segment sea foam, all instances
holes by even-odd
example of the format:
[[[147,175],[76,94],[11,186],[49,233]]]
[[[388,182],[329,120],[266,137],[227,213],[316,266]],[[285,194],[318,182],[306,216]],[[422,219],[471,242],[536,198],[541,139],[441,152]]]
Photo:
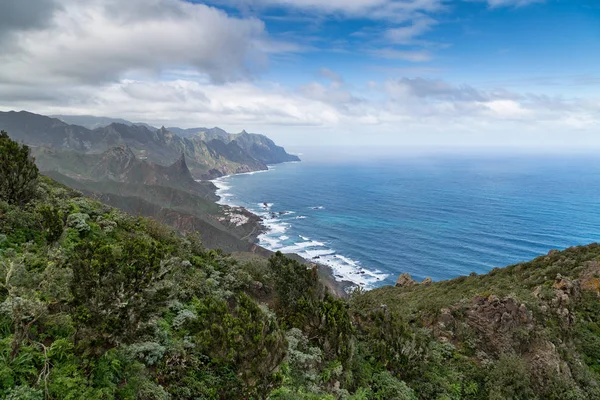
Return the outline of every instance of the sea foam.
[[[377,270],[370,270],[362,266],[360,262],[340,254],[328,244],[322,241],[312,239],[304,235],[290,236],[289,231],[293,228],[292,221],[306,219],[306,215],[298,215],[292,210],[278,210],[274,208],[275,202],[264,201],[247,206],[248,210],[260,216],[267,231],[258,236],[258,244],[272,251],[280,251],[287,254],[295,253],[312,262],[328,266],[332,269],[335,279],[339,281],[350,281],[364,288],[372,288],[389,275]],[[231,176],[223,176],[212,181],[218,189],[216,193],[220,198],[219,203],[231,206],[241,206],[230,190],[232,190]],[[326,210],[323,205],[308,207],[316,211]],[[254,173],[245,173],[246,176]]]

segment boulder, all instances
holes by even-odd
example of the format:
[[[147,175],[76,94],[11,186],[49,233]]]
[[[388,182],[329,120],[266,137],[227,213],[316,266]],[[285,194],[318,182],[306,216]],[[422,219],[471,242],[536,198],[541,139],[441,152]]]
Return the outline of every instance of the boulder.
[[[395,286],[398,287],[402,287],[413,286],[416,282],[412,279],[411,275],[407,273],[402,273],[399,277],[396,282]]]

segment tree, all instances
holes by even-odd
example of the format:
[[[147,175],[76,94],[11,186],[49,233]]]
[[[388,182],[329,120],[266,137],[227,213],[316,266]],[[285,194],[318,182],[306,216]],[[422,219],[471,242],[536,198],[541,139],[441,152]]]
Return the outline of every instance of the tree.
[[[38,170],[30,153],[29,147],[25,145],[20,145],[11,139],[5,131],[0,131],[0,199],[4,200],[11,204],[21,205],[26,203],[33,197],[37,182],[38,174]]]
[[[71,305],[75,324],[78,329],[75,339],[79,342],[81,348],[87,348],[90,353],[96,352],[100,354],[107,349],[135,337],[142,322],[148,319],[161,303],[165,290],[154,287],[157,282],[162,281],[172,267],[166,260],[167,250],[163,244],[138,236],[123,238],[121,246],[111,244],[106,238],[93,241],[81,241],[74,249],[72,256],[68,261],[73,269],[73,279],[71,283],[72,300]]]

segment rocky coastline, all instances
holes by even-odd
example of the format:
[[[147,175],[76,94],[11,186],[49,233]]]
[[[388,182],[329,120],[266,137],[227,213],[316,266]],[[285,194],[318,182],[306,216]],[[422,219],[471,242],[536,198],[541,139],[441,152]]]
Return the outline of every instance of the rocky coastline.
[[[268,228],[263,222],[263,218],[243,207],[237,206],[223,205],[226,209],[225,214],[230,215],[234,214],[246,216],[249,222],[241,226],[248,232],[242,239],[252,243],[251,252],[260,256],[269,257],[275,253],[259,245],[259,239],[260,235],[269,232]],[[359,287],[357,284],[348,280],[338,280],[335,273],[331,267],[322,263],[319,263],[317,259],[311,259],[305,258],[295,253],[285,253],[287,257],[294,259],[310,267],[317,266],[320,280],[336,297],[345,298],[354,290]],[[218,193],[218,187],[213,185],[215,197],[221,198]],[[285,212],[276,213],[274,212],[270,214],[274,217],[285,215]],[[235,215],[228,222],[232,224],[239,219]],[[268,204],[264,203],[265,207]],[[240,230],[240,227],[235,228]]]

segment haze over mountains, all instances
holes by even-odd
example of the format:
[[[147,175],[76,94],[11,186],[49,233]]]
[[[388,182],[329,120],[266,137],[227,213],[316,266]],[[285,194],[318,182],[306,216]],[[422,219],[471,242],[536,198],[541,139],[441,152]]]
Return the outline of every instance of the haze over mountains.
[[[208,180],[225,175],[269,169],[266,165],[299,160],[297,156],[289,154],[265,136],[245,132],[230,134],[218,128],[206,129],[155,128],[145,124],[135,124],[125,120],[102,117],[62,116],[54,118],[23,111],[17,112],[0,112],[0,129],[7,131],[12,138],[31,146],[39,170],[60,182],[130,213],[151,217],[168,224],[183,232],[200,232],[204,245],[210,248],[221,248],[227,251],[258,252],[267,251],[254,245],[256,237],[261,231],[260,219],[245,210],[216,204],[215,186]],[[75,122],[86,125],[69,124]]]

